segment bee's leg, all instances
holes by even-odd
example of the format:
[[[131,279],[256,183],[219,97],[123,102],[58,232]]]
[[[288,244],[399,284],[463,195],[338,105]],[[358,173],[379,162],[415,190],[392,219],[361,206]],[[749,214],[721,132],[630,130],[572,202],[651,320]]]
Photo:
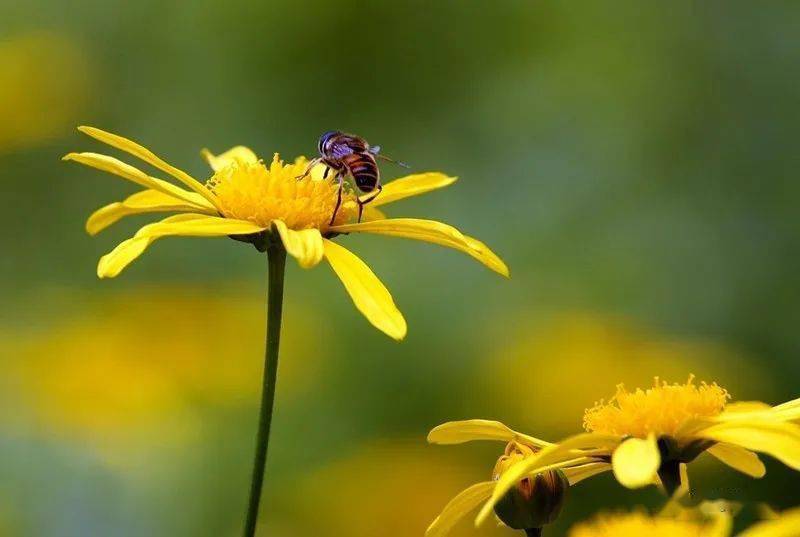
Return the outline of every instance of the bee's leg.
[[[326,179],[331,169],[330,167],[326,165],[326,167],[325,171],[323,175],[323,180]]]
[[[371,202],[379,195],[382,190],[382,185],[377,183],[376,189],[371,192],[375,193],[367,199],[363,201],[358,198],[358,206],[359,210],[358,215],[358,223],[361,223],[364,205],[365,205]]]
[[[296,176],[296,179],[299,180],[304,178],[309,175],[312,168],[318,164],[321,160],[320,158],[315,158],[309,162],[303,174]]]
[[[337,194],[337,199],[336,203],[329,225],[333,225],[335,219],[338,211],[341,205],[342,198],[342,194],[344,178],[344,174],[338,173],[336,177],[339,184]]]

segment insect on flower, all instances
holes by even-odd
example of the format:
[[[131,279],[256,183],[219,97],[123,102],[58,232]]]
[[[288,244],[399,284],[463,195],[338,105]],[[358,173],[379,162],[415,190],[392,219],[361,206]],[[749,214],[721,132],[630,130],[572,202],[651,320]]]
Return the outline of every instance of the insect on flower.
[[[326,178],[331,169],[335,171],[335,177],[339,184],[336,205],[330,220],[332,224],[341,205],[343,184],[347,175],[351,176],[359,190],[369,195],[362,199],[358,199],[358,222],[361,221],[363,206],[375,199],[381,192],[380,174],[376,158],[380,158],[408,168],[406,164],[379,154],[380,146],[370,146],[366,140],[358,136],[337,131],[328,131],[321,136],[318,142],[318,149],[320,156],[310,161],[304,173],[298,179],[306,177],[314,166],[321,163],[327,166],[323,176]]]

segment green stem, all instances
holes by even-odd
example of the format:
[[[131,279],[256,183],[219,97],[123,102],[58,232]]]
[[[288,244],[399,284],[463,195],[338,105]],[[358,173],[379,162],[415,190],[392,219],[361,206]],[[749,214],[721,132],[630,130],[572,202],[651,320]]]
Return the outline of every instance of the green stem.
[[[267,249],[268,263],[268,284],[266,346],[261,405],[248,510],[243,535],[247,537],[253,537],[255,534],[269,441],[270,428],[272,419],[277,371],[283,300],[284,277],[286,253],[282,245],[274,244]]]
[[[539,528],[533,528],[525,529],[526,537],[541,537],[542,533],[542,529],[541,527]]]

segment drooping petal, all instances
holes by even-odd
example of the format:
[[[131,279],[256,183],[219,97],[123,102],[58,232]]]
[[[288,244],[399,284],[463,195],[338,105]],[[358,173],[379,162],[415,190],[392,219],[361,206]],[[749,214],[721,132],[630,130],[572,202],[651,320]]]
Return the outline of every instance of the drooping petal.
[[[264,228],[248,221],[237,220],[192,213],[188,213],[167,218],[159,222],[142,227],[132,238],[122,242],[113,250],[101,258],[98,264],[98,277],[103,278],[109,278],[117,276],[124,268],[141,255],[150,244],[157,239],[166,236],[198,236],[209,237],[235,235],[244,235],[263,231]]]
[[[471,249],[466,253],[485,265],[492,270],[506,277],[510,277],[510,272],[507,265],[492,251],[482,242],[472,237],[465,235],[464,237]]]
[[[708,453],[712,455],[725,464],[745,474],[755,478],[760,478],[764,476],[766,472],[765,466],[758,456],[758,455],[746,449],[733,444],[723,443],[717,443],[708,449]]]
[[[208,188],[185,172],[167,163],[146,148],[131,140],[93,127],[83,126],[77,128],[83,133],[120,150],[137,157],[158,169],[172,176],[177,179],[193,191],[198,193],[211,203],[215,208],[219,209],[218,203],[215,197]]]
[[[214,172],[218,172],[232,163],[247,164],[258,162],[258,158],[252,150],[244,146],[236,146],[221,154],[215,155],[206,149],[201,150],[201,154],[208,163]]]
[[[475,484],[462,491],[447,504],[440,514],[431,524],[427,529],[425,535],[427,537],[440,537],[446,535],[457,523],[461,519],[467,514],[478,506],[482,502],[490,497],[495,484],[494,482],[490,481]]]
[[[506,442],[517,440],[534,447],[544,448],[553,444],[515,431],[498,421],[475,419],[469,420],[453,421],[442,424],[431,430],[427,438],[429,443],[445,445],[459,444],[471,441],[482,440],[496,440]]]
[[[200,213],[211,215],[216,214],[215,210],[209,206],[205,199],[194,193],[185,193],[196,198],[198,203],[190,203],[159,191],[150,189],[135,193],[123,201],[109,204],[95,211],[86,222],[86,230],[90,235],[94,235],[118,221],[122,218],[129,215],[157,212],[182,211]]]
[[[640,488],[654,483],[661,461],[660,455],[655,437],[651,434],[647,439],[631,438],[626,440],[615,449],[612,458],[613,472],[618,482],[624,486],[631,489]]]
[[[274,220],[273,225],[277,230],[288,253],[297,259],[301,267],[306,268],[310,268],[317,265],[323,257],[324,253],[323,239],[318,229],[308,229],[297,231],[288,228],[284,222],[279,220]]]
[[[788,466],[796,470],[800,470],[800,426],[793,423],[768,420],[758,420],[748,421],[736,420],[710,426],[698,432],[698,437],[733,444],[749,450],[767,454],[779,460]]]
[[[142,254],[156,238],[137,236],[149,226],[145,226],[133,237],[122,242],[110,252],[100,258],[97,268],[97,274],[99,278],[111,278],[115,277],[128,265]],[[183,222],[198,219],[201,215],[196,214],[180,214],[163,219],[160,223]],[[148,224],[151,226],[156,224]]]
[[[382,191],[369,205],[379,206],[394,202],[405,198],[422,194],[441,188],[448,186],[456,181],[458,177],[451,177],[438,172],[428,172],[426,173],[414,174],[401,178],[396,179],[383,185]]]
[[[405,320],[395,304],[389,292],[366,264],[353,253],[332,241],[324,239],[324,254],[334,271],[342,282],[356,307],[367,319],[371,324],[391,337],[398,340],[403,339],[407,331],[407,326]]]
[[[564,474],[568,479],[570,486],[574,485],[588,478],[601,473],[611,470],[612,468],[611,464],[604,462],[594,462],[581,465],[570,467],[563,469]]]
[[[754,525],[740,533],[738,537],[797,537],[800,533],[800,507],[785,511],[779,514],[777,518],[761,522]]]
[[[513,487],[525,476],[537,473],[551,469],[578,465],[596,461],[585,456],[581,450],[585,450],[595,456],[600,451],[609,455],[620,442],[620,436],[595,433],[582,433],[568,438],[556,444],[546,447],[534,456],[526,458],[507,469],[501,476],[489,501],[483,506],[476,519],[476,525],[482,523],[491,515],[494,505]]]
[[[505,276],[509,274],[508,269],[504,263],[480,241],[464,235],[454,227],[436,221],[419,219],[403,218],[392,218],[380,220],[335,226],[330,227],[331,231],[342,233],[362,232],[406,238],[428,242],[456,249],[473,257],[491,269]]]

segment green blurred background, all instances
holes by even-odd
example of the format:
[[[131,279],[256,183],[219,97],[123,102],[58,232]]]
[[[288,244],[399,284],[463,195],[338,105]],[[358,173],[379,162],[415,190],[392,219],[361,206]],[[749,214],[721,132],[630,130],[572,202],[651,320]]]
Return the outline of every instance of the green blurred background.
[[[312,153],[319,133],[332,128],[358,133],[419,171],[440,170],[462,178],[452,188],[390,207],[389,214],[440,218],[487,242],[511,265],[512,280],[504,281],[457,252],[397,239],[347,236],[346,241],[383,279],[408,319],[409,336],[398,345],[367,325],[325,265],[307,272],[290,263],[283,349],[261,531],[270,536],[417,536],[457,491],[489,476],[502,445],[426,446],[426,430],[447,420],[484,416],[553,440],[580,430],[583,408],[613,394],[615,383],[648,387],[654,375],[681,382],[690,374],[725,385],[735,398],[780,402],[798,396],[800,337],[800,184],[796,179],[800,133],[798,2],[406,2],[318,1],[134,2],[0,1],[0,188],[3,192],[0,336],[0,535],[237,536],[244,514],[254,440],[262,359],[266,258],[242,244],[227,240],[169,239],[159,243],[117,280],[98,281],[94,273],[97,259],[149,218],[132,218],[92,239],[82,229],[89,212],[136,190],[121,180],[58,160],[67,151],[102,148],[74,130],[77,124],[93,125],[134,138],[197,178],[209,176],[198,150],[247,144],[266,157],[279,150],[285,157]],[[698,495],[792,506],[800,499],[798,475],[769,460],[767,478],[756,482],[707,461],[693,467],[693,487]],[[601,507],[660,504],[657,491],[625,492],[606,474],[577,486],[552,536]],[[488,527],[475,531],[467,521],[453,535],[513,535],[510,530]],[[386,164],[385,179],[405,172]]]

